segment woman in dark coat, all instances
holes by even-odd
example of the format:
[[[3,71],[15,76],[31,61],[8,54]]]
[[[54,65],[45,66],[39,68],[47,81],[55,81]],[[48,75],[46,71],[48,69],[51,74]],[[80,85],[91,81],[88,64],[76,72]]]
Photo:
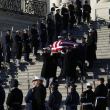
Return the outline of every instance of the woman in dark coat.
[[[15,37],[16,49],[16,55],[17,63],[20,63],[20,61],[22,53],[22,40],[20,35],[20,31],[18,30],[17,29]]]
[[[96,60],[95,46],[95,36],[93,36],[93,32],[95,32],[93,30],[89,30],[89,37],[87,41],[87,57],[86,57],[89,62],[89,69],[91,69],[93,64],[93,61]]]

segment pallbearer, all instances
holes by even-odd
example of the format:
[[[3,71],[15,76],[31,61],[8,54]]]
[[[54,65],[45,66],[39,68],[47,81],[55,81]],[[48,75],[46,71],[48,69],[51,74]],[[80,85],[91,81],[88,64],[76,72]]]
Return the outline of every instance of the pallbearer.
[[[93,110],[93,106],[92,105],[94,102],[95,98],[95,94],[92,90],[92,83],[87,83],[87,90],[83,92],[83,94],[81,96],[82,110]]]
[[[15,37],[16,49],[16,55],[17,63],[19,64],[21,59],[22,51],[22,39],[20,35],[21,34],[19,29],[18,31],[17,29]]]

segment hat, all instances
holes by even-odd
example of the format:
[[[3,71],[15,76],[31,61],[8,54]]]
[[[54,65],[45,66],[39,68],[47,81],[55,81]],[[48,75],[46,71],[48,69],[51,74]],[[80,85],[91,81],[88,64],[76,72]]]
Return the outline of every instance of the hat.
[[[43,48],[44,51],[49,49],[47,48]]]
[[[66,49],[67,51],[67,49],[71,49],[71,47],[67,46]]]
[[[88,1],[85,1],[85,3],[88,3]]]
[[[58,39],[63,39],[65,37],[62,36],[58,36]]]
[[[69,1],[72,2],[73,4],[73,1]]]
[[[82,36],[82,40],[85,40],[87,38],[83,37]]]
[[[93,23],[89,23],[89,26],[93,26]]]
[[[24,31],[28,31],[28,29],[24,29]]]
[[[10,32],[10,30],[5,31],[8,32]]]
[[[80,46],[78,44],[74,44],[74,46]]]
[[[104,82],[104,78],[99,78],[98,81]]]
[[[74,84],[72,83],[71,82],[70,87],[76,87],[78,86]]]
[[[16,87],[18,87],[18,80],[14,79],[11,81],[11,88]]]
[[[34,27],[37,25],[35,24],[31,25]]]
[[[91,33],[95,31],[91,29],[87,31],[89,31],[89,33]]]
[[[51,85],[52,86],[56,87],[60,86],[60,85],[54,82],[52,82]]]
[[[44,16],[41,20],[45,20]]]
[[[86,83],[87,86],[92,86],[92,83]]]
[[[32,81],[43,80],[44,80],[44,78],[39,76],[34,76],[35,79]]]
[[[55,10],[58,11],[60,11],[60,9]]]
[[[72,33],[68,33],[68,36],[74,35]]]
[[[0,83],[4,82],[2,81],[4,80],[0,79]]]
[[[20,30],[17,30],[16,33],[20,32]]]

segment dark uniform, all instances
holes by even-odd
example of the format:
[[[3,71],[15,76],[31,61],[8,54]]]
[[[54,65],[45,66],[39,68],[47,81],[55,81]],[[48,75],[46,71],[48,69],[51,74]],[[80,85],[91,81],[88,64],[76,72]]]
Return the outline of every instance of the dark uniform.
[[[38,34],[37,29],[35,29],[36,24],[34,24],[32,30],[31,28],[32,39],[31,46],[34,47],[34,55],[37,55],[37,51],[39,46],[39,38]]]
[[[56,36],[57,40],[59,35],[60,36],[61,27],[62,23],[62,19],[59,13],[58,12],[55,14],[56,26]],[[57,9],[57,11],[58,11],[58,10]]]
[[[0,70],[1,68],[1,62],[3,59],[2,55],[3,51],[3,44],[1,48],[1,43],[0,45]]]
[[[54,7],[53,8],[52,6],[51,11],[55,11],[55,8],[59,8],[56,6]]]
[[[6,35],[5,38],[5,54],[6,56],[5,57],[7,58],[5,59],[7,63],[10,63],[10,35]],[[9,30],[8,32],[10,32]]]
[[[45,105],[46,92],[46,88],[42,85],[44,84],[42,84],[39,86],[34,90],[32,104],[32,110],[46,110]]]
[[[65,30],[66,31],[68,26],[68,22],[69,16],[68,11],[66,7],[62,7],[62,9],[61,13],[63,16],[63,30]]]
[[[16,59],[20,59],[19,60],[21,59],[22,51],[22,39],[20,35],[16,34],[15,37],[16,49]]]
[[[73,39],[65,39],[65,41],[76,42],[76,39],[72,38]]]
[[[60,92],[56,89],[59,89],[57,88],[59,85],[55,83],[53,83],[50,85],[54,87],[51,88],[53,88],[53,92],[50,94],[48,104],[49,110],[59,110],[60,105],[62,100],[62,96]]]
[[[79,103],[79,95],[76,90],[75,87],[77,86],[73,84],[70,84],[70,88],[71,86],[75,88],[72,88],[70,93],[68,94],[66,99],[64,105],[67,105],[67,109],[65,110],[77,110],[77,106]]]
[[[95,90],[95,95],[96,99],[95,104],[95,110],[105,110],[106,108],[106,102],[107,90],[106,86],[102,83],[103,84],[98,85],[96,89]],[[99,78],[102,80],[103,79],[103,83],[104,82],[104,78],[103,78]]]
[[[23,43],[24,53],[24,60],[27,61],[29,60],[29,54],[31,50],[30,47],[30,39],[28,38],[28,34],[26,33],[25,32],[22,36]]]
[[[25,101],[27,104],[27,110],[32,110],[32,103],[33,93],[36,87],[33,87],[33,88],[29,90],[27,96],[25,97]]]
[[[93,110],[93,108],[92,104],[94,103],[95,99],[95,94],[92,90],[88,88],[88,90],[84,91],[81,98],[82,108],[82,110]]]
[[[0,86],[0,110],[4,110],[4,106],[5,96],[5,92],[1,84]],[[0,84],[4,81],[0,80]]]
[[[22,110],[21,106],[22,104],[23,98],[23,94],[21,90],[17,88],[18,85],[18,81],[16,80],[12,80],[11,87],[16,87],[11,91],[9,92],[6,103],[7,105],[8,106],[9,106],[8,110]]]
[[[47,41],[47,35],[45,23],[41,22],[39,26],[40,28],[40,34],[41,44],[41,48],[44,48]]]
[[[52,43],[52,41],[54,33],[54,21],[50,18],[48,18],[47,21],[48,26],[48,30],[49,42],[50,46]],[[51,14],[47,15],[50,16],[51,16]]]

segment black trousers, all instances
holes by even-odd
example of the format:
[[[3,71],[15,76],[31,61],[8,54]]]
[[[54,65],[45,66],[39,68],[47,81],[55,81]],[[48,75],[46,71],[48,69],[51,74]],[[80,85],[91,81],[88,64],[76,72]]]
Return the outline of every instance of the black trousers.
[[[91,21],[90,20],[90,14],[88,13],[83,13],[83,22],[85,22],[87,18],[87,22]]]

